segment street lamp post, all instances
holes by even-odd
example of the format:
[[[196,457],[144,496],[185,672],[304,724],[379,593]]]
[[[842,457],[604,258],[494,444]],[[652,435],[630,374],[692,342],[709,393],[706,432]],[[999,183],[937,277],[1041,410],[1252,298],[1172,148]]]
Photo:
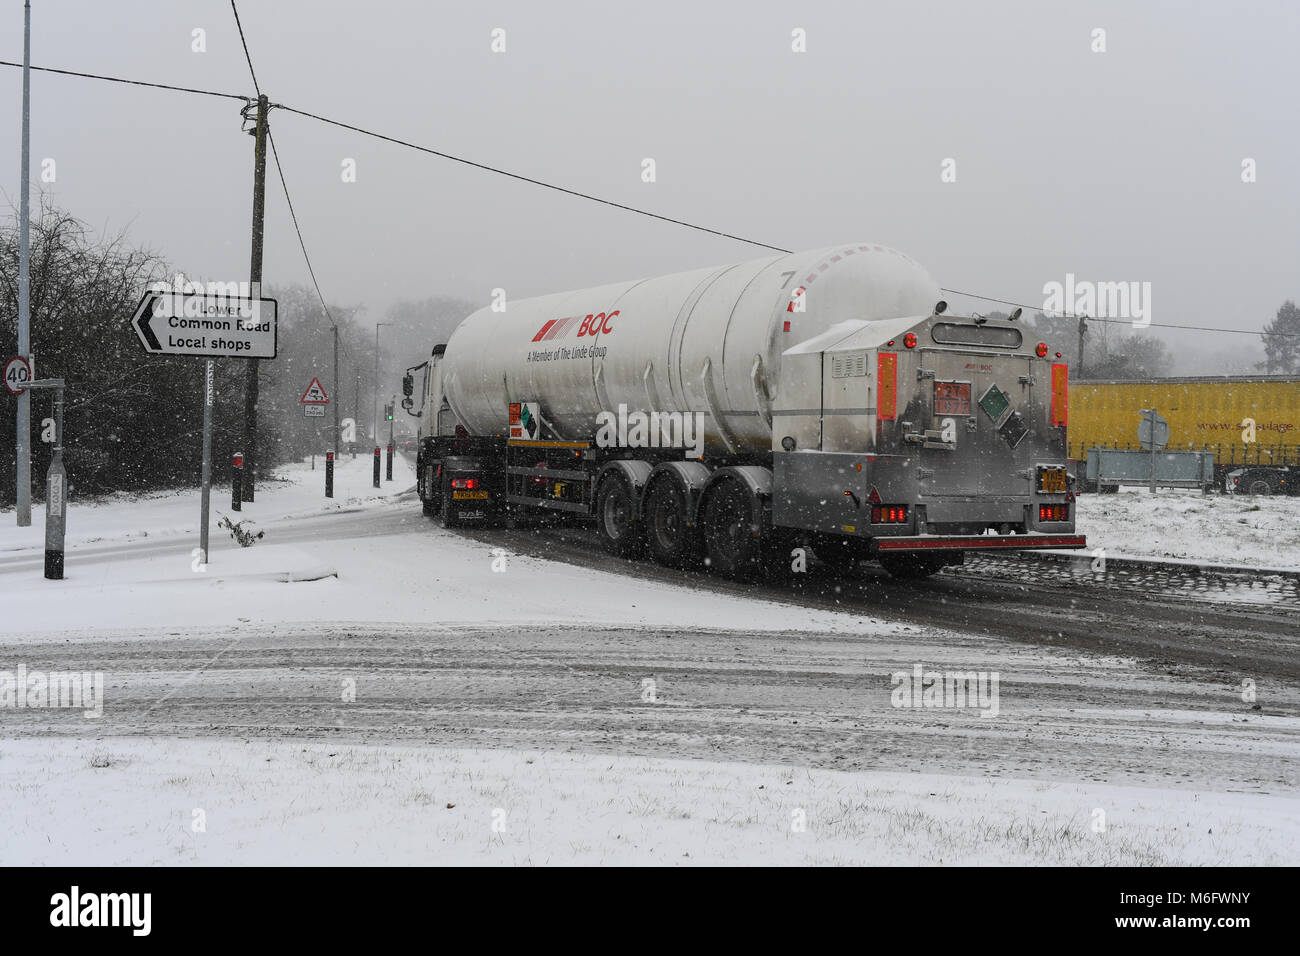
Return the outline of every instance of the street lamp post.
[[[378,442],[378,416],[379,372],[380,359],[379,346],[379,328],[393,323],[377,322],[375,326],[375,359],[374,382],[372,398],[372,442]]]

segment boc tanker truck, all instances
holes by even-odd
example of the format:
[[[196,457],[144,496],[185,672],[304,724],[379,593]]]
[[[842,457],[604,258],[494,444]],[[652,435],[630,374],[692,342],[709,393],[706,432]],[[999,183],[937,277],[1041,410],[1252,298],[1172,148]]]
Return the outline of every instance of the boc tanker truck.
[[[948,315],[935,281],[910,257],[878,244],[852,244],[494,305],[472,314],[403,381],[411,406],[416,372],[423,373],[417,469],[423,511],[450,526],[559,512],[593,520],[605,549],[626,558],[644,553],[671,567],[698,564],[739,579],[755,576],[807,546],[823,561],[840,567],[873,558],[896,576],[922,577],[978,551],[1084,547],[1076,532],[1073,479],[1066,467],[1067,369],[1049,343],[1035,342],[1017,322]]]

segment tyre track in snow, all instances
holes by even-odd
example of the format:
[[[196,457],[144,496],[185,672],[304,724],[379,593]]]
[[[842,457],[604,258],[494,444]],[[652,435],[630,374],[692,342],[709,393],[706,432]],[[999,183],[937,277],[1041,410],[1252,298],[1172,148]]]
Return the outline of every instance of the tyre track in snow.
[[[521,748],[781,763],[838,769],[893,769],[1281,792],[1300,784],[1300,692],[1295,615],[1267,607],[1189,602],[1175,596],[1106,589],[1085,578],[1030,584],[962,572],[942,574],[923,582],[898,582],[868,568],[840,578],[818,569],[794,581],[750,586],[646,563],[610,562],[582,530],[484,530],[464,532],[468,538],[546,559],[688,587],[903,622],[906,633],[750,633],[728,630],[492,625],[290,623],[229,629],[178,627],[148,632],[67,632],[5,648],[5,667],[101,669],[106,676],[104,717],[94,720],[61,710],[0,710],[2,737],[62,735],[111,738],[119,735],[295,738]],[[978,710],[891,707],[891,675],[920,663],[928,669],[997,671],[1000,679],[998,716],[981,717]],[[441,535],[405,505],[285,523],[276,540],[321,541],[322,555],[359,535],[423,535],[435,562]],[[1259,710],[1240,700],[1243,679],[1258,683]],[[344,681],[355,681],[355,701],[343,701]],[[654,681],[654,700],[643,699],[646,679]]]
[[[839,769],[905,769],[977,775],[1140,782],[1278,793],[1300,783],[1300,694],[1296,687],[1261,681],[1259,712],[1242,703],[1234,685],[1205,677],[1157,675],[1127,659],[1078,655],[920,629],[899,639],[871,635],[580,628],[288,624],[252,627],[236,641],[228,631],[194,632],[179,638],[101,636],[69,647],[63,640],[10,648],[8,662],[46,668],[73,655],[80,667],[106,673],[104,717],[91,721],[72,711],[12,710],[0,713],[5,736],[206,736],[323,739],[539,749],[783,763]],[[893,708],[890,675],[920,662],[931,668],[1000,671],[998,714],[983,718],[977,709]],[[355,681],[355,702],[341,700],[346,680]],[[654,700],[645,699],[646,679],[655,681]]]

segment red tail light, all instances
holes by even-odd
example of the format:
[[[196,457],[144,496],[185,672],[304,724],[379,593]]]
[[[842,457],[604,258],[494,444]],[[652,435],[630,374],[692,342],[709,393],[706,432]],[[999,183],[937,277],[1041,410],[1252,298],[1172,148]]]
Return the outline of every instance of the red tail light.
[[[452,489],[462,489],[471,490],[476,489],[480,486],[478,480],[473,478],[457,478],[452,480],[451,485]]]
[[[906,348],[911,349],[915,348],[918,341],[917,337],[914,333],[908,332],[904,338],[904,344]]]
[[[1049,349],[1046,343],[1041,342],[1037,344],[1035,351],[1038,357],[1046,357]]]
[[[895,506],[881,505],[873,506],[871,520],[873,524],[894,523],[906,523],[908,506]]]
[[[1069,521],[1069,506],[1065,504],[1040,504],[1039,509],[1039,522],[1046,522]]]

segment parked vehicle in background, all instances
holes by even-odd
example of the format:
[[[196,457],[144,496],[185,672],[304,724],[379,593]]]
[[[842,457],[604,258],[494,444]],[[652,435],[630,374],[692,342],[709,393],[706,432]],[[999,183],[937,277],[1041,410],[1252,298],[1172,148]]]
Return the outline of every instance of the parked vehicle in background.
[[[1251,466],[1232,470],[1227,473],[1225,490],[1230,493],[1252,495],[1300,495],[1300,466]]]

